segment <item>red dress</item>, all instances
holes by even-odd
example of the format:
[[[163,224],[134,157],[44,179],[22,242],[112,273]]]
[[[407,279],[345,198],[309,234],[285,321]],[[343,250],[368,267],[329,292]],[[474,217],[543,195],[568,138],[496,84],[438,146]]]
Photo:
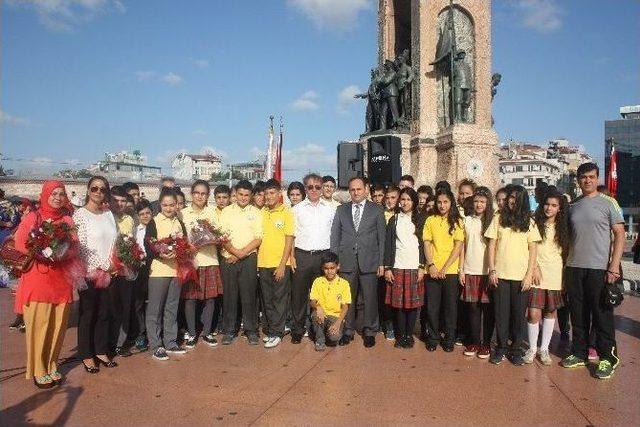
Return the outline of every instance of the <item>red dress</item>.
[[[16,294],[15,311],[22,314],[22,307],[29,302],[42,302],[54,304],[69,303],[73,302],[73,287],[63,272],[64,264],[52,266],[35,260],[32,268],[21,276],[19,282]],[[37,215],[34,211],[23,218],[15,233],[15,248],[24,253],[28,253],[26,245],[29,234],[36,225]],[[76,256],[77,246],[77,236],[74,235],[75,244],[69,249],[68,258],[71,259]],[[53,223],[64,222],[74,227],[73,219],[66,215],[55,221]]]

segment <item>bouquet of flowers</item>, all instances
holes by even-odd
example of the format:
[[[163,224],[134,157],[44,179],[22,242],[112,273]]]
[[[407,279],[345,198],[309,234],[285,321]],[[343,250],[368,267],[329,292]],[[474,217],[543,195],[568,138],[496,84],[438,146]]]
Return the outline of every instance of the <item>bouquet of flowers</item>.
[[[194,257],[196,249],[181,233],[177,233],[162,239],[158,239],[150,238],[149,244],[153,252],[157,254],[175,254],[175,258],[177,266],[177,276],[178,280],[181,285],[190,281],[198,281],[198,276],[194,261]]]
[[[145,254],[144,252],[133,238],[127,235],[120,234],[117,239],[114,248],[114,252],[112,258],[112,263],[119,275],[121,275],[127,278],[127,280],[133,280],[137,277],[138,271],[145,263]]]
[[[209,245],[222,245],[226,243],[230,240],[229,234],[220,227],[213,226],[207,219],[198,219],[196,223],[191,230],[191,243],[197,248]]]
[[[63,260],[71,245],[72,235],[75,228],[65,222],[59,222],[55,223],[49,219],[42,222],[39,227],[31,231],[28,237],[26,246],[38,261],[49,264],[56,264]]]

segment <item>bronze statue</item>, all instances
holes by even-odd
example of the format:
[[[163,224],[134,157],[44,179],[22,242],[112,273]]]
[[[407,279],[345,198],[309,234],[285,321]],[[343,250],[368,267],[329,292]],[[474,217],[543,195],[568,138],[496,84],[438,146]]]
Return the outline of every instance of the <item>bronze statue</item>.
[[[408,63],[410,54],[408,49],[406,49],[399,55],[398,55],[395,61],[395,66],[397,70],[396,75],[396,82],[399,92],[399,115],[407,122],[409,121],[411,113],[411,89],[414,76],[413,69]]]
[[[379,82],[380,74],[379,69],[371,69],[371,81],[367,93],[353,95],[355,98],[368,99],[366,110],[365,121],[366,133],[379,129],[380,115],[380,97]]]
[[[386,59],[380,81],[382,100],[380,112],[380,129],[391,129],[397,126],[399,118],[398,101],[399,91],[396,82],[396,69],[393,61],[387,60]],[[389,114],[391,119],[389,122]]]
[[[471,100],[473,89],[473,78],[470,67],[465,60],[466,54],[465,50],[459,50],[455,56],[453,70],[453,84],[454,94],[455,120],[462,122],[469,122],[468,111],[471,104]]]
[[[495,96],[497,93],[497,87],[500,83],[501,81],[501,77],[502,77],[500,73],[494,73],[491,78],[491,99],[493,100]]]

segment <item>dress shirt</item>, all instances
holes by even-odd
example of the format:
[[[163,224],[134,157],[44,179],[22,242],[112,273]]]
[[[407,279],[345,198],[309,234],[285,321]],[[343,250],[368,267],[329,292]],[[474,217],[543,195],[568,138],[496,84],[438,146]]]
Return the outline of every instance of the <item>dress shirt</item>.
[[[136,242],[145,254],[146,256],[146,252],[144,242],[146,231],[146,225],[141,224],[137,224],[135,231],[135,234]]]
[[[295,228],[295,247],[307,251],[326,250],[330,248],[330,239],[332,222],[335,215],[335,208],[320,199],[314,206],[307,198],[293,208]]]

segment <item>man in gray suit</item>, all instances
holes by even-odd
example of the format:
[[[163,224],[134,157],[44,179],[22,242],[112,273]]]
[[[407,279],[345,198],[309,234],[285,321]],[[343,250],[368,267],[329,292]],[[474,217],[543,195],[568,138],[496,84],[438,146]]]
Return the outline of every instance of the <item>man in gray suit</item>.
[[[379,326],[378,309],[377,277],[383,276],[384,272],[383,262],[385,238],[385,221],[382,208],[374,203],[366,199],[367,193],[364,179],[360,177],[354,177],[349,182],[349,191],[351,198],[351,202],[343,204],[337,208],[332,227],[330,243],[331,251],[338,254],[341,272],[350,284],[352,299],[356,299],[360,288],[364,302],[364,322],[363,334],[365,347],[371,347],[375,345],[375,335],[378,331]],[[347,345],[352,341],[355,333],[355,304],[350,304],[345,321],[345,329],[339,345]]]

